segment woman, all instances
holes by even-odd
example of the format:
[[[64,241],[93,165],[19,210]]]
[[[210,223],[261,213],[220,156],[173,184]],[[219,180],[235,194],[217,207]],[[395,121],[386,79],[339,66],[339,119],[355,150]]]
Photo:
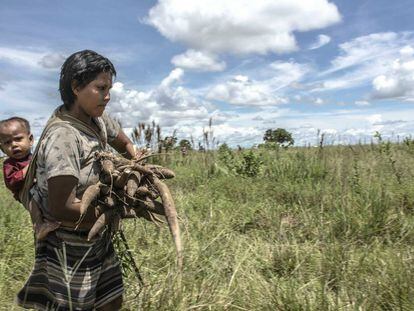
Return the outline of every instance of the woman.
[[[99,168],[93,157],[96,151],[107,149],[107,143],[128,159],[136,156],[133,145],[117,123],[104,112],[109,101],[112,81],[116,74],[115,68],[109,60],[93,51],[85,50],[73,54],[63,64],[60,77],[60,94],[64,104],[55,111],[43,133],[36,152],[36,184],[31,191],[40,199],[42,211],[47,219],[61,222],[61,227],[48,235],[44,241],[37,242],[35,266],[24,288],[18,293],[17,302],[21,307],[47,310],[119,310],[122,304],[123,283],[120,268],[108,233],[106,232],[88,242],[87,234],[96,219],[94,213],[90,209],[78,230],[74,229],[80,214],[80,204],[83,192],[88,186],[97,182],[99,175]]]

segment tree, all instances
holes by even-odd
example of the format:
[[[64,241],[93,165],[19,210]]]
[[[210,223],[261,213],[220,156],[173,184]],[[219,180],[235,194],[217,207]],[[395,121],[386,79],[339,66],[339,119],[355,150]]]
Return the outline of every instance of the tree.
[[[186,156],[188,155],[188,151],[192,150],[192,146],[189,140],[185,139],[181,139],[183,140],[180,140],[179,145],[178,147],[180,151],[182,156]]]
[[[266,144],[267,143],[274,143],[282,147],[286,148],[294,144],[294,139],[292,138],[292,134],[286,130],[282,128],[278,128],[274,130],[270,129],[266,130],[266,131],[263,138]]]
[[[181,141],[180,139],[179,146],[181,148],[186,148],[188,150],[192,150],[192,145],[190,141],[186,139],[182,139]]]
[[[173,136],[166,136],[166,137],[158,143],[161,145],[161,149],[165,150],[165,152],[168,152],[173,149],[177,141],[177,137]]]

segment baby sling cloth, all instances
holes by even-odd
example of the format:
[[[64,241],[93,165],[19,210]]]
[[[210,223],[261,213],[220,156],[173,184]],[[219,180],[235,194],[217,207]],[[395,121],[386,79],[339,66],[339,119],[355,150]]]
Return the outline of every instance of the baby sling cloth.
[[[105,149],[107,142],[107,138],[101,135],[97,131],[87,124],[76,118],[68,114],[66,110],[63,105],[55,110],[46,125],[37,144],[27,171],[25,180],[24,185],[22,189],[19,193],[19,198],[24,207],[28,210],[30,199],[30,190],[34,184],[35,180],[37,165],[36,166],[38,152],[42,141],[48,132],[53,130],[54,127],[59,126],[71,126],[76,129],[90,136],[97,138],[98,142],[102,149]]]

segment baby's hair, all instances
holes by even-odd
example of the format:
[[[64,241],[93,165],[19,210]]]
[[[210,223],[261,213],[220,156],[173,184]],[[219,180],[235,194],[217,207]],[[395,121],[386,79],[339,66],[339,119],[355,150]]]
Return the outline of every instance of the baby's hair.
[[[0,121],[0,132],[3,127],[13,122],[16,122],[20,124],[27,132],[27,134],[30,134],[31,131],[29,122],[25,119],[20,117],[11,117],[11,118],[3,120]]]

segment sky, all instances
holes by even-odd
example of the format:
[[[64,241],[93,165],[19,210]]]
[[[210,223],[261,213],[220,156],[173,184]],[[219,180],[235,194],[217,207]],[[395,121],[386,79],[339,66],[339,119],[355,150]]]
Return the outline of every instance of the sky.
[[[170,136],[175,130],[179,139],[201,140],[211,117],[213,134],[216,142],[247,147],[262,143],[266,129],[284,128],[292,133],[296,146],[317,145],[319,134],[324,133],[327,144],[369,143],[377,130],[386,139],[401,140],[414,134],[414,0],[306,0],[223,0],[97,1],[0,0],[0,120],[16,115],[29,119],[35,138],[39,136],[48,118],[61,101],[58,89],[60,67],[68,56],[79,50],[91,49],[111,59],[117,71],[107,111],[120,121],[127,135],[139,123],[155,122],[161,126],[163,136]]]

